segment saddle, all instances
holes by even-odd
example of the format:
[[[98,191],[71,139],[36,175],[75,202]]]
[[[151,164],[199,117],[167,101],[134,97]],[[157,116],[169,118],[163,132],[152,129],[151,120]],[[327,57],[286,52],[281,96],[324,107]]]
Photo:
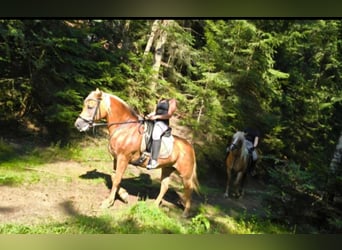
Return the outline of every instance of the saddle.
[[[140,152],[143,152],[142,153],[139,159],[133,162],[130,163],[138,166],[141,165],[149,156],[151,152],[152,142],[152,134],[154,123],[153,121],[144,121],[144,129],[142,141],[140,147]],[[174,139],[171,132],[172,132],[172,128],[169,127],[162,135],[161,138],[161,146],[159,156],[159,158],[168,158],[171,154],[173,149]]]

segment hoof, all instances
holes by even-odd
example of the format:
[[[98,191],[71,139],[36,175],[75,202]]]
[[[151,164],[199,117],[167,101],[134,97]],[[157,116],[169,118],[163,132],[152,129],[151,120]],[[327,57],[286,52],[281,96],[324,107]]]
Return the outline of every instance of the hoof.
[[[224,196],[224,198],[228,198],[229,197],[228,193],[225,193]]]
[[[162,203],[163,201],[158,202],[156,199],[153,203],[153,204],[155,207],[159,207]]]
[[[129,194],[128,193],[126,190],[121,188],[118,193],[119,198],[126,204],[128,203]]]
[[[128,197],[126,198],[121,198],[122,202],[126,204],[128,204]]]
[[[188,211],[184,211],[182,214],[182,218],[189,218],[190,216],[189,212]]]
[[[114,202],[113,200],[109,200],[107,199],[103,201],[100,207],[101,209],[105,209],[110,207],[113,206]]]
[[[232,193],[231,196],[233,199],[237,199],[238,197],[239,196],[235,193]]]
[[[242,191],[238,193],[237,196],[238,199],[242,199],[244,197],[245,193],[246,192]]]

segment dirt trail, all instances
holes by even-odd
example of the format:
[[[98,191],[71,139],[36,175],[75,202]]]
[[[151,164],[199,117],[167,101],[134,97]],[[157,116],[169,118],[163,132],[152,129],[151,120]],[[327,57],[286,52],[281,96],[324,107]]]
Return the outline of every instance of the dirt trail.
[[[94,164],[88,162],[62,161],[43,165],[38,167],[25,169],[28,173],[34,170],[39,177],[38,182],[21,186],[0,186],[1,197],[0,202],[0,224],[6,224],[10,223],[33,224],[55,221],[63,222],[67,219],[76,215],[95,216],[101,215],[104,211],[99,208],[102,201],[108,196],[111,185],[110,177],[112,166],[111,161],[106,161],[95,164],[98,168],[94,170]],[[223,199],[224,183],[216,182],[209,195],[194,196],[193,208],[203,204],[214,207],[218,205],[229,209],[229,215],[233,216],[244,211],[248,213],[261,213],[261,197],[264,187],[254,179],[249,178],[246,184],[246,191],[243,200]],[[140,200],[152,200],[156,198],[159,191],[160,169],[149,171],[145,169],[129,165],[122,181],[122,186],[129,192],[128,205],[120,200],[116,200],[113,207],[109,209],[110,213],[115,213],[121,209],[133,204]],[[178,207],[180,215],[183,209],[177,205],[179,197],[176,191],[182,191],[182,185],[173,185],[166,194],[164,203],[168,206]],[[192,135],[187,127],[179,126],[177,119],[172,119],[173,133],[187,139],[192,140]],[[177,177],[174,176],[172,183],[177,183]],[[21,145],[16,139],[17,144]]]
[[[100,215],[103,211],[98,208],[102,201],[109,194],[110,180],[110,162],[106,162],[105,166],[108,170],[96,170],[84,164],[72,161],[47,164],[38,168],[29,168],[25,171],[37,171],[40,177],[40,181],[33,184],[13,187],[9,186],[0,186],[1,193],[0,214],[0,224],[14,223],[33,224],[55,221],[62,222],[68,218],[77,215],[95,216]],[[152,181],[159,182],[160,170],[148,171],[144,169],[131,166],[129,166],[125,174],[122,184],[129,192],[128,205],[117,199],[110,211],[114,213],[142,199],[152,200],[156,197],[159,190],[159,185],[152,185]],[[223,199],[223,188],[217,190],[217,192],[207,197],[194,197],[194,206],[198,206],[201,202],[210,205],[219,205],[231,208],[231,216],[244,210],[251,213],[256,212],[260,206],[260,197],[257,192],[263,188],[254,181],[247,183],[245,197],[240,200]],[[178,197],[172,187],[168,192],[165,198],[172,205],[177,206]],[[180,213],[183,211],[179,208]]]
[[[26,171],[38,171],[41,180],[37,183],[21,186],[0,186],[1,193],[0,214],[0,223],[18,223],[31,224],[54,220],[55,221],[62,221],[71,216],[78,215],[96,216],[103,211],[98,208],[102,201],[109,194],[109,190],[107,182],[110,177],[110,165],[109,163],[107,173],[96,170],[74,161],[60,162],[45,165],[38,168],[27,168]],[[123,201],[117,200],[111,209],[114,211],[126,205]],[[129,196],[129,203],[136,202],[139,197],[133,194]],[[91,179],[98,179],[98,181],[91,181]],[[130,170],[131,174],[135,171]]]

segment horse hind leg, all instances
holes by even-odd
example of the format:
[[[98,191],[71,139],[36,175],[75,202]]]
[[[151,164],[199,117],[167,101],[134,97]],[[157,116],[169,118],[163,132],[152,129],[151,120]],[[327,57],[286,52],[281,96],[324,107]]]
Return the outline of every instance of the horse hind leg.
[[[158,206],[159,206],[164,196],[168,190],[169,186],[170,178],[171,173],[174,172],[175,169],[171,167],[165,167],[167,168],[162,168],[161,175],[161,181],[160,190],[158,195],[155,201],[155,205]]]
[[[182,200],[184,208],[183,212],[182,217],[186,218],[189,217],[190,213],[191,205],[191,198],[193,191],[192,180],[183,177],[183,182],[184,190]]]

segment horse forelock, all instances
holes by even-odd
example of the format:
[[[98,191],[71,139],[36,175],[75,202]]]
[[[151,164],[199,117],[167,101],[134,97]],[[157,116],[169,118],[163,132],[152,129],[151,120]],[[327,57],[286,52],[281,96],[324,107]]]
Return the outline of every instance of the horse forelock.
[[[239,141],[244,142],[245,136],[244,138],[244,133],[240,131],[236,132],[233,136],[233,143],[235,140],[235,142]]]
[[[233,137],[233,141],[241,141],[241,153],[240,153],[242,158],[246,160],[248,156],[248,152],[245,138],[244,132],[240,131],[239,131],[235,133]]]

